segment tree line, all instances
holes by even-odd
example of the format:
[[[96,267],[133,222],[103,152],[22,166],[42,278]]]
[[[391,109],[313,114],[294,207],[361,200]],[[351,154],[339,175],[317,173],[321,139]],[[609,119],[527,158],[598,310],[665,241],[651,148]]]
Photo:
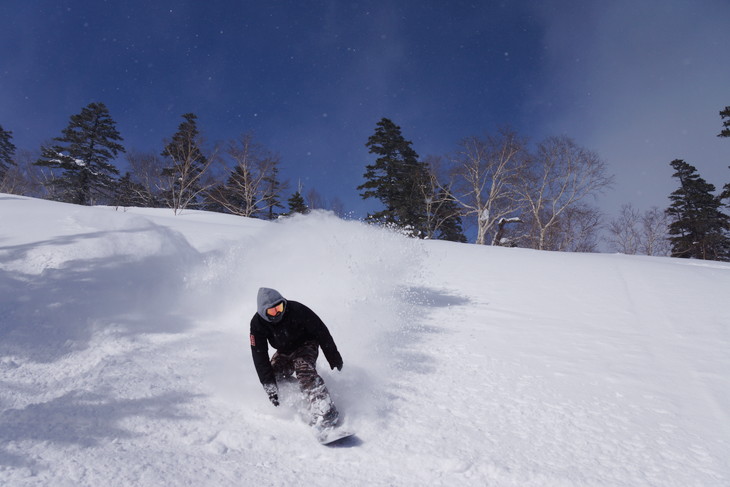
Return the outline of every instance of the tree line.
[[[106,106],[102,103],[91,103],[72,117],[60,136],[41,146],[39,158],[29,151],[17,152],[12,142],[12,132],[0,128],[0,191],[22,194],[75,204],[151,207],[168,207],[177,213],[187,208],[223,212],[242,216],[272,219],[283,214],[282,195],[288,184],[279,178],[280,157],[254,140],[253,134],[245,134],[206,153],[195,113],[184,114],[176,132],[164,144],[160,152],[129,152],[120,144],[123,140]],[[114,162],[120,154],[125,154],[129,170],[122,176]],[[321,208],[324,200],[315,191],[309,191],[310,200]],[[337,201],[331,205],[338,209]]]
[[[366,216],[368,222],[396,227],[415,237],[467,242],[464,227],[472,227],[475,243],[560,251],[597,251],[603,228],[608,246],[620,252],[720,260],[730,260],[730,183],[717,195],[715,187],[701,178],[694,167],[680,159],[670,162],[680,187],[669,196],[671,203],[664,211],[656,207],[642,213],[626,204],[617,218],[606,222],[594,199],[615,184],[600,156],[566,136],[548,137],[534,145],[510,128],[463,139],[451,154],[421,158],[393,121],[383,117],[365,144],[375,161],[365,166],[362,184],[356,188],[362,198],[380,201],[382,208]],[[12,142],[12,132],[0,127],[0,191],[83,205],[107,204],[116,206],[169,207],[176,213],[188,208],[266,219],[323,208],[344,214],[343,204],[335,199],[328,204],[313,188],[305,195],[300,184],[283,204],[289,184],[280,175],[280,158],[246,133],[206,153],[195,113],[184,114],[176,132],[165,141],[160,153],[127,152],[112,116],[103,103],[91,103],[70,119],[62,134],[42,146],[38,157],[29,151],[18,151]],[[730,106],[719,113],[724,124],[720,137],[730,137]],[[124,153],[130,169],[122,176],[113,162]]]
[[[388,119],[382,119],[367,144],[371,153],[378,157],[375,163],[367,166],[361,197],[380,199],[384,207],[381,211],[368,215],[368,219],[405,228],[411,233],[423,237],[465,241],[462,229],[463,220],[469,219],[476,228],[475,243],[560,251],[596,251],[599,241],[600,229],[605,229],[605,241],[613,250],[627,254],[666,255],[689,258],[730,260],[730,219],[726,212],[730,205],[730,183],[726,184],[720,194],[698,174],[696,168],[682,160],[670,161],[680,187],[669,196],[672,205],[665,209],[653,208],[642,213],[628,205],[623,205],[620,215],[606,224],[594,198],[614,185],[614,179],[598,155],[565,136],[549,137],[531,148],[526,139],[507,129],[480,137],[474,136],[463,139],[454,153],[420,161],[410,142],[404,139],[398,126]],[[730,106],[720,113],[724,127],[719,136],[730,137]]]
[[[379,156],[375,163],[367,166],[365,183],[359,187],[362,198],[377,198],[385,205],[382,211],[368,215],[368,219],[405,227],[415,235],[461,241],[465,241],[462,230],[463,219],[469,219],[476,228],[476,243],[526,247],[544,250],[594,251],[601,214],[590,200],[613,185],[613,177],[607,173],[606,164],[593,152],[579,145],[569,137],[550,137],[539,143],[535,150],[531,150],[526,139],[507,128],[481,137],[474,136],[462,140],[454,153],[444,156],[432,156],[423,161],[419,160],[409,141],[404,139],[398,126],[388,119],[382,119],[367,144],[371,153]]]

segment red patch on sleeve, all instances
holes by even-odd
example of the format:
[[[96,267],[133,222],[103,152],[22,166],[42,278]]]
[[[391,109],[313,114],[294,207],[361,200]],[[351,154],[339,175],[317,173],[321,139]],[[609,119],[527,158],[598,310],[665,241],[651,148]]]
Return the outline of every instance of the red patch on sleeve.
[[[250,334],[250,342],[251,346],[256,346],[256,342],[255,337],[253,334]]]

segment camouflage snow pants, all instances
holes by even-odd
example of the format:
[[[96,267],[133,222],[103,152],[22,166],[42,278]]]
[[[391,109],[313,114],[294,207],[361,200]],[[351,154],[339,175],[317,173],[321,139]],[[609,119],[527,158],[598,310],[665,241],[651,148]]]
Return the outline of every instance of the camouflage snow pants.
[[[307,342],[290,354],[283,354],[277,351],[271,358],[271,362],[277,382],[288,381],[296,379],[304,396],[308,401],[312,424],[323,427],[332,426],[337,422],[339,415],[331,399],[323,380],[316,371],[316,363],[319,351],[319,343],[313,340]]]

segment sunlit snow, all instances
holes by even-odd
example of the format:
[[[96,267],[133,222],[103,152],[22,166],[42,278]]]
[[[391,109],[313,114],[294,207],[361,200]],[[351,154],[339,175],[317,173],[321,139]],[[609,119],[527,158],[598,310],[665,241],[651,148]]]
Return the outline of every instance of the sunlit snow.
[[[323,213],[271,222],[203,212],[83,207],[0,194],[0,484],[11,486],[309,485],[406,486],[555,486],[718,486],[730,484],[730,314],[730,263],[616,255],[555,253],[418,240]],[[297,412],[296,391],[284,390],[280,408],[271,406],[254,372],[248,342],[248,328],[259,286],[272,287],[314,309],[328,325],[345,361],[342,372],[331,371],[321,356],[319,368],[348,426],[358,437],[334,448],[320,446]]]

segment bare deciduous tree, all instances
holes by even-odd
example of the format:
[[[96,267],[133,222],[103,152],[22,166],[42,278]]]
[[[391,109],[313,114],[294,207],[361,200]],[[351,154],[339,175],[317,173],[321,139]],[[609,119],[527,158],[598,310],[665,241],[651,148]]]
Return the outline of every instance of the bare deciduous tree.
[[[204,183],[204,176],[216,159],[214,155],[206,157],[205,164],[195,165],[192,158],[186,157],[174,160],[172,170],[163,174],[162,185],[163,193],[167,195],[166,199],[169,207],[173,209],[176,214],[187,208],[210,189],[212,188],[212,183]]]
[[[144,206],[153,207],[161,203],[160,198],[160,193],[165,186],[165,181],[162,175],[164,167],[164,161],[161,156],[155,153],[147,153],[131,151],[127,153],[127,161],[130,167],[131,176],[133,181],[139,185],[137,197],[143,202]]]
[[[271,206],[275,203],[270,196],[271,181],[276,175],[276,169],[280,161],[278,157],[267,150],[261,145],[255,142],[252,134],[243,134],[239,139],[229,142],[225,153],[233,164],[230,174],[225,184],[217,187],[209,193],[210,198],[224,207],[226,211],[239,216],[252,217],[257,213],[269,211]]]
[[[38,154],[27,150],[21,150],[14,154],[13,163],[4,173],[0,181],[0,192],[12,194],[42,197],[44,192],[42,184],[44,168],[33,165],[38,158]],[[49,168],[46,172],[52,172]]]
[[[166,144],[161,155],[167,159],[168,165],[162,170],[163,193],[167,203],[176,213],[190,206],[196,207],[200,198],[212,186],[211,182],[205,180],[205,175],[217,159],[215,153],[207,156],[202,153],[203,141],[199,134],[197,127],[197,116],[191,113],[183,114],[184,121],[179,125],[178,130]]]
[[[645,254],[651,256],[666,256],[670,254],[671,248],[671,243],[668,237],[669,218],[666,212],[657,207],[653,207],[641,216],[642,240],[640,250]]]
[[[552,250],[571,252],[596,252],[598,248],[599,230],[601,226],[603,215],[597,208],[587,205],[576,205],[566,209],[559,223],[551,234],[551,242],[549,248]]]
[[[424,233],[423,237],[431,239],[439,237],[449,239],[448,236],[454,233],[461,233],[461,218],[462,212],[453,193],[454,178],[445,177],[444,161],[441,157],[427,156],[425,162],[427,170],[425,179],[418,189],[421,197],[425,203],[425,212]]]
[[[327,209],[328,205],[324,198],[315,188],[310,188],[306,193],[306,199],[307,205],[310,209],[314,210],[321,209],[319,210]]]
[[[22,192],[23,180],[21,172],[17,166],[13,166],[0,174],[0,193],[17,194],[23,194]]]
[[[671,247],[667,232],[669,220],[665,212],[656,207],[641,213],[630,204],[626,204],[622,206],[620,214],[609,223],[607,241],[614,251],[629,255],[638,254],[653,256],[664,256],[669,254]]]
[[[518,209],[518,204],[514,197],[513,185],[525,162],[525,142],[510,130],[503,129],[496,135],[488,135],[484,138],[470,137],[463,140],[460,144],[461,148],[453,159],[456,182],[454,187],[456,200],[464,209],[465,215],[475,218],[477,223],[476,244],[484,244],[488,242],[487,234],[494,230],[499,221],[514,215]]]
[[[626,204],[622,206],[621,211],[617,217],[609,222],[607,229],[609,235],[607,240],[612,249],[617,252],[630,255],[635,254],[639,251],[641,241],[641,237],[638,225],[640,214],[631,204]]]
[[[326,198],[318,191],[314,187],[306,191],[305,197],[306,203],[309,208],[313,210],[327,210],[331,211],[336,215],[341,218],[345,216],[345,206],[341,199],[337,197],[330,198]]]
[[[584,215],[587,207],[586,199],[595,197],[613,184],[613,177],[608,175],[605,163],[593,152],[577,145],[570,137],[561,136],[548,138],[538,146],[536,155],[532,158],[529,169],[522,172],[518,190],[525,212],[524,216],[528,226],[526,238],[530,247],[541,250],[559,249],[567,237],[555,235],[560,231],[568,231],[577,227],[567,223],[579,213],[569,211],[580,208]],[[596,224],[590,223],[592,215],[587,218],[589,223],[586,228],[595,228]]]
[[[60,200],[61,196],[57,181],[61,171],[50,167],[38,166],[35,163],[40,155],[40,151],[28,151],[24,150],[19,153],[17,161],[18,165],[22,168],[22,172],[28,185],[24,195],[32,196],[52,200]],[[41,145],[45,147],[51,145],[51,141],[44,141]]]

